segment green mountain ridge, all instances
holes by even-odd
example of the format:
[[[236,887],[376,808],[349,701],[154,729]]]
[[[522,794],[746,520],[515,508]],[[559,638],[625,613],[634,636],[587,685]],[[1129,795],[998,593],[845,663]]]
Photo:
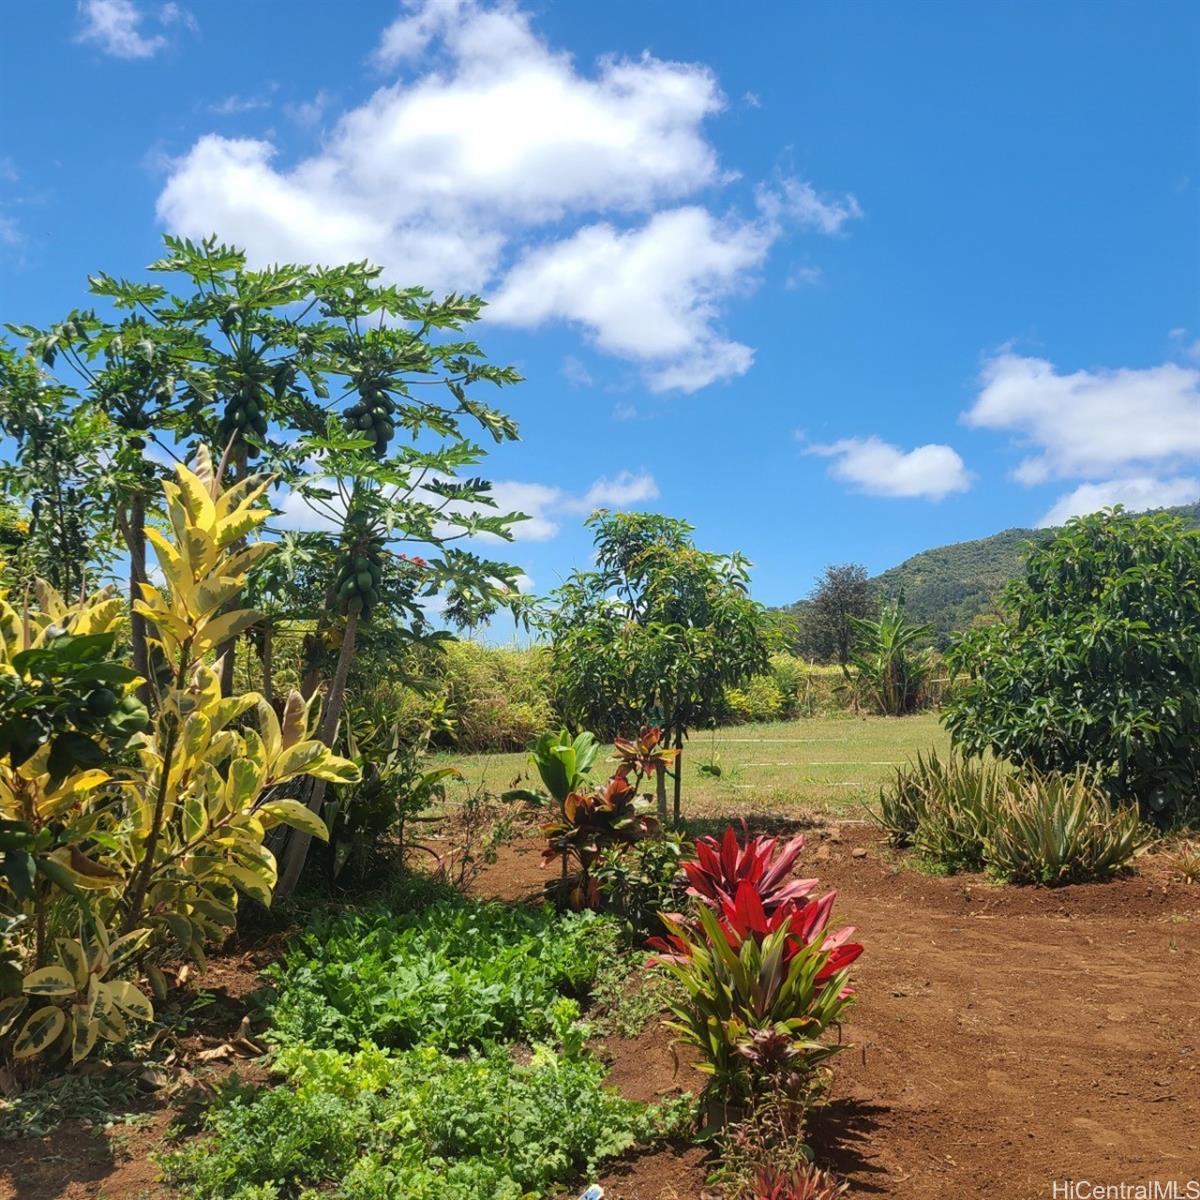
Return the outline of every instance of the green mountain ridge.
[[[1029,547],[1053,535],[1054,529],[1011,528],[985,538],[945,545],[920,552],[873,577],[870,584],[884,597],[903,596],[906,614],[913,620],[930,625],[935,645],[944,647],[953,632],[968,627],[977,616],[993,611],[995,598],[1004,585],[1021,573]],[[1184,518],[1191,526],[1200,526],[1200,502],[1160,510]],[[806,600],[787,607],[794,610],[804,608]]]

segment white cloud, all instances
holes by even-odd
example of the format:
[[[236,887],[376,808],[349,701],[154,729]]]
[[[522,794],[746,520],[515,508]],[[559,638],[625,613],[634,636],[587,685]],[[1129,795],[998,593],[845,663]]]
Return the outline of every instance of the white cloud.
[[[791,270],[786,278],[785,285],[790,291],[805,287],[818,286],[823,280],[823,271],[819,266],[811,265],[799,265]]]
[[[80,0],[79,11],[84,21],[77,40],[96,43],[104,53],[123,59],[138,59],[151,57],[167,45],[167,39],[161,34],[146,35],[140,30],[144,16],[133,0]],[[161,16],[165,23],[173,23],[183,11],[172,5],[168,5]]]
[[[565,379],[575,387],[589,387],[594,386],[595,380],[584,363],[574,356],[569,355],[564,358],[562,366],[562,373]]]
[[[513,481],[499,481],[492,484],[491,494],[499,512],[523,512],[530,518],[510,527],[516,541],[544,541],[555,537],[559,531],[559,524],[548,515],[562,508],[565,495],[560,489],[542,484]]]
[[[284,112],[299,125],[306,126],[312,126],[317,124],[322,120],[331,100],[330,94],[322,88],[310,100],[288,103],[284,105]]]
[[[713,326],[720,299],[743,286],[746,272],[762,263],[771,240],[758,224],[722,223],[704,208],[690,206],[657,213],[643,227],[623,233],[609,224],[587,226],[568,239],[532,250],[515,266],[488,311],[494,319],[533,328],[553,318],[581,324],[600,349],[650,365],[649,383],[654,390],[692,390],[749,369],[753,353],[749,347],[724,339]]]
[[[852,195],[841,198],[826,198],[819,195],[810,183],[792,178],[786,178],[772,185],[760,184],[755,194],[759,208],[768,219],[778,225],[792,224],[831,236],[840,233],[844,224],[863,215],[857,199]]]
[[[1035,451],[1021,462],[1014,473],[1019,481],[1033,485],[1054,478],[1123,477],[1167,472],[1200,456],[1200,371],[1171,363],[1142,369],[1082,370],[1062,375],[1046,360],[1005,352],[990,359],[982,372],[980,392],[964,419],[972,427],[1010,432]]]
[[[1057,500],[1038,522],[1039,527],[1062,525],[1070,517],[1087,514],[1120,503],[1132,512],[1193,503],[1200,499],[1200,478],[1192,477],[1158,478],[1143,476],[1113,479],[1104,482],[1083,484]]]
[[[965,491],[970,487],[970,478],[962,458],[949,445],[927,444],[907,452],[875,436],[865,438],[847,438],[828,444],[818,444],[808,447],[806,452],[834,459],[828,471],[832,477],[851,484],[863,492],[879,496],[940,500],[950,493]]]
[[[598,478],[582,495],[574,495],[562,489],[538,483],[503,481],[492,484],[492,496],[500,511],[522,511],[531,519],[513,525],[512,530],[516,541],[546,541],[556,536],[560,528],[557,518],[563,515],[585,515],[600,507],[620,509],[658,497],[659,490],[653,476],[645,471],[634,472],[623,470],[614,476]]]
[[[636,473],[622,469],[616,476],[599,478],[582,497],[565,502],[564,506],[568,511],[588,513],[597,508],[623,508],[659,497],[659,489],[653,476],[645,471]]]
[[[270,106],[271,101],[264,97],[243,96],[238,94],[231,94],[220,101],[208,106],[208,111],[218,115],[236,115]]]
[[[480,0],[413,0],[385,31],[374,58],[381,68],[409,67],[403,79],[384,86],[332,125],[318,153],[292,164],[279,163],[272,142],[204,135],[175,164],[157,203],[159,216],[174,232],[197,237],[213,231],[247,246],[256,261],[304,259],[331,262],[371,257],[400,282],[495,293],[487,318],[530,328],[554,320],[578,324],[599,349],[637,362],[657,390],[689,390],[749,370],[754,352],[721,331],[730,298],[750,288],[772,245],[796,228],[834,234],[861,211],[853,197],[822,198],[809,183],[785,179],[757,189],[752,217],[718,216],[688,200],[735,177],[721,167],[703,126],[726,105],[712,72],[702,64],[605,55],[588,71],[538,36],[527,13],[508,0],[487,8]]]

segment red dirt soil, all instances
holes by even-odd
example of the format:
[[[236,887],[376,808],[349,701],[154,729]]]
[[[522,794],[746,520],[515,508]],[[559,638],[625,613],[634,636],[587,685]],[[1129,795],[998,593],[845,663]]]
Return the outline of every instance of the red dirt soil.
[[[1138,875],[1106,883],[1047,890],[995,886],[977,877],[933,878],[913,872],[880,847],[872,827],[851,824],[811,833],[802,866],[840,892],[834,920],[855,925],[867,950],[854,969],[857,998],[844,1034],[852,1047],[835,1059],[831,1102],[812,1119],[811,1140],[818,1161],[846,1178],[851,1196],[1017,1200],[1051,1197],[1054,1180],[1087,1179],[1098,1185],[1200,1178],[1200,887],[1170,881],[1159,859],[1143,858]],[[167,1196],[146,1159],[173,1113],[170,1102],[148,1099],[149,1126],[127,1131],[123,1148],[111,1138],[69,1125],[48,1138],[19,1140],[0,1146],[0,1200],[158,1200]],[[603,1174],[606,1200],[698,1200],[704,1189],[704,1152],[683,1146],[632,1156]],[[631,1097],[647,1100],[698,1082],[688,1067],[677,1077],[668,1037],[656,1025],[631,1041],[609,1040],[610,1081]],[[536,894],[546,876],[535,841],[528,838],[508,846],[475,884],[478,893],[516,901]],[[222,989],[232,1013],[275,947],[217,959],[201,986]]]
[[[833,1061],[834,1082],[829,1104],[813,1116],[810,1138],[817,1160],[847,1179],[851,1196],[1009,1200],[1050,1200],[1054,1180],[1073,1179],[1112,1184],[1200,1178],[1200,887],[1171,881],[1159,859],[1143,857],[1138,876],[1051,890],[997,886],[977,876],[936,878],[916,873],[880,846],[873,826],[847,825],[811,833],[801,866],[839,891],[834,924],[853,923],[867,949],[854,968],[857,996],[844,1034],[851,1047]],[[703,1157],[691,1150],[640,1155],[602,1177],[608,1200],[693,1200],[705,1189]],[[614,1042],[613,1082],[629,1094],[648,1100],[671,1089],[673,1064],[667,1038],[649,1030],[633,1043]],[[512,900],[535,891],[545,877],[533,843],[511,846],[480,882],[480,890]]]

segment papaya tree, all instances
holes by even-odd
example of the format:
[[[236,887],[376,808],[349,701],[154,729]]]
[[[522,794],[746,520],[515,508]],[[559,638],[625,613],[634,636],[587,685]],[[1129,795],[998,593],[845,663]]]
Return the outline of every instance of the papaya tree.
[[[521,514],[498,512],[487,481],[470,473],[485,453],[468,435],[474,427],[498,442],[516,438],[515,423],[475,395],[478,385],[506,386],[520,380],[515,370],[489,363],[475,343],[461,336],[483,309],[480,298],[451,295],[438,301],[422,289],[380,284],[378,270],[360,265],[318,272],[313,285],[322,317],[339,331],[325,341],[327,371],[340,378],[323,435],[300,439],[293,449],[293,491],[328,530],[331,570],[323,606],[309,644],[312,656],[304,690],[310,695],[320,677],[327,679],[318,736],[329,747],[334,746],[361,626],[386,618],[401,650],[433,636],[431,617],[435,605],[444,620],[461,627],[479,623],[502,605],[521,613],[527,601],[518,593],[516,568],[480,555],[470,543],[481,536],[506,539]],[[308,839],[302,830],[290,835],[279,886],[284,893],[295,886],[307,855]],[[313,814],[321,812],[326,787],[315,779],[305,799]],[[331,668],[320,668],[330,645],[337,645]]]

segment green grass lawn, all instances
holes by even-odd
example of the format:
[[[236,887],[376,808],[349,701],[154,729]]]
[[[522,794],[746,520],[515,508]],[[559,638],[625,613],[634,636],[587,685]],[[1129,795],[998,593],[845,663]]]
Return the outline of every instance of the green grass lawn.
[[[684,812],[690,816],[765,813],[788,816],[854,814],[866,803],[873,803],[881,783],[894,766],[931,747],[945,749],[949,742],[934,713],[904,718],[809,718],[790,722],[727,727],[694,736],[686,745],[683,763]],[[450,799],[479,787],[496,793],[529,782],[532,770],[524,753],[465,755],[444,753],[437,756],[438,765],[453,765],[463,773],[464,783],[451,785]],[[715,758],[722,771],[718,779],[702,774],[698,768]],[[595,773],[603,778],[602,763]]]

